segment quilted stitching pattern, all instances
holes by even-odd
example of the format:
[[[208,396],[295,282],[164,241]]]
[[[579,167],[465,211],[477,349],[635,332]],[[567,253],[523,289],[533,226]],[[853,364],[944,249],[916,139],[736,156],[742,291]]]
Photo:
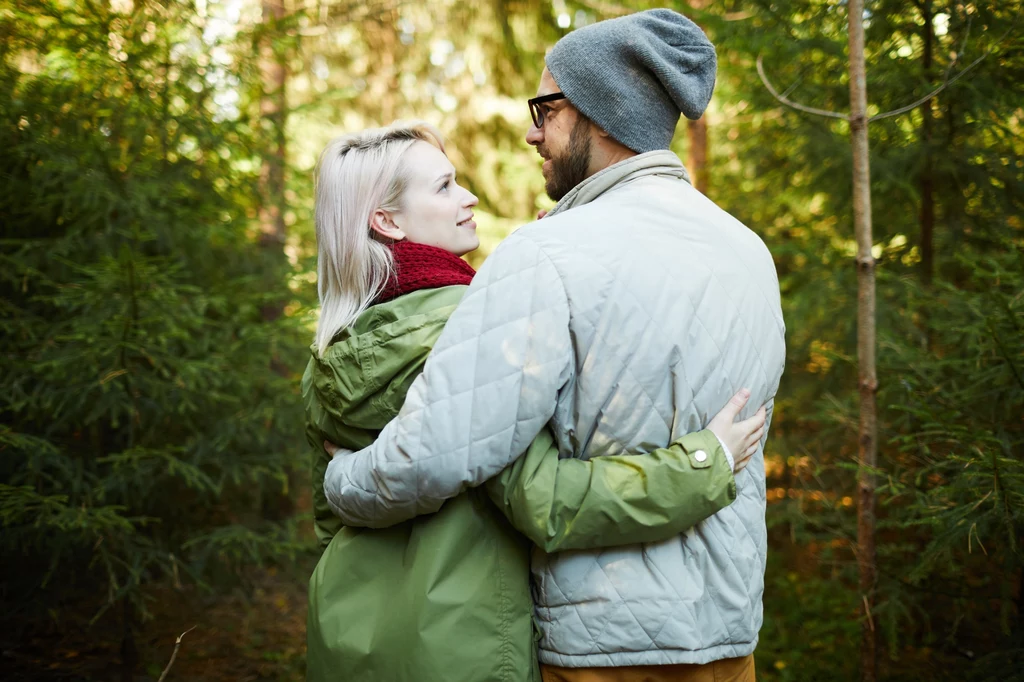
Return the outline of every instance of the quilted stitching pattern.
[[[553,414],[553,398],[567,378],[572,360],[567,302],[561,281],[548,259],[533,242],[513,237],[502,244],[480,271],[434,347],[422,375],[413,382],[400,415],[386,426],[373,446],[353,455],[331,461],[325,477],[325,492],[332,507],[347,526],[385,527],[439,509],[445,500],[496,475],[523,451]]]
[[[699,430],[741,385],[752,389],[749,413],[775,396],[784,361],[784,333],[775,272],[770,255],[756,236],[678,178],[646,174],[583,205],[554,215],[513,235],[486,262],[437,343],[422,376],[412,385],[402,412],[372,447],[331,464],[324,487],[332,504],[348,525],[384,526],[437,509],[445,499],[496,474],[523,451],[549,418],[564,456],[588,457],[659,447],[684,433]],[[738,478],[738,500],[679,538],[651,545],[554,555],[535,554],[533,571],[542,661],[563,667],[695,663],[751,653],[760,627],[766,540],[763,460],[759,456]]]
[[[586,457],[656,444],[702,427],[740,385],[753,388],[752,410],[775,395],[784,362],[784,338],[777,282],[770,256],[755,236],[696,192],[675,185],[673,207],[652,205],[653,197],[673,196],[663,189],[666,179],[646,179],[609,197],[562,215],[559,222],[527,228],[560,269],[572,309],[573,338],[579,363],[572,408],[555,413],[575,415],[574,420],[555,424],[556,430],[572,431],[589,447],[575,456]],[[737,502],[678,539],[653,545],[548,555],[536,552],[534,567],[538,619],[542,628],[541,661],[557,665],[580,666],[697,663],[752,652],[760,625],[765,551],[763,462],[759,461],[739,476]],[[576,262],[587,258],[586,278]]]

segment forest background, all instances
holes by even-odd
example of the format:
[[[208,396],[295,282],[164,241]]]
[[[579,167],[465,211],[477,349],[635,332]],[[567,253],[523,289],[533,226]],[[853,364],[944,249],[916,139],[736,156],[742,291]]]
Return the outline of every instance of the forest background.
[[[0,549],[2,553],[0,655],[6,679],[156,680],[176,653],[166,680],[303,679],[305,581],[315,559],[298,383],[315,322],[315,245],[312,216],[312,172],[319,150],[336,134],[401,118],[425,118],[443,130],[462,183],[480,197],[478,265],[506,234],[547,206],[537,157],[523,139],[545,49],[575,27],[659,4],[608,0],[339,1],[315,0],[0,0]],[[852,226],[849,123],[781,104],[758,75],[757,60],[780,97],[839,114],[849,111],[846,3],[842,0],[688,1],[667,4],[699,22],[719,48],[719,80],[710,108],[699,123],[681,122],[674,144],[701,190],[759,234],[775,256],[787,325],[788,358],[766,455],[770,547],[758,668],[763,680],[854,680],[861,675],[857,649],[864,620],[878,637],[880,680],[1021,680],[1024,661],[1024,46],[1020,1],[868,0],[865,13],[869,115],[900,111],[869,124],[878,290],[879,427],[877,581],[870,611],[857,585],[857,483],[856,248]]]

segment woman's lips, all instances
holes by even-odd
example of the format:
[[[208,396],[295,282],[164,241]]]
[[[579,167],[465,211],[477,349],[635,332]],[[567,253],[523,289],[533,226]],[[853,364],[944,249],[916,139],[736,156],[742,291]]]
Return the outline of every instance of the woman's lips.
[[[457,223],[457,227],[461,227],[470,229],[475,230],[477,226],[475,222],[472,217],[464,221]]]

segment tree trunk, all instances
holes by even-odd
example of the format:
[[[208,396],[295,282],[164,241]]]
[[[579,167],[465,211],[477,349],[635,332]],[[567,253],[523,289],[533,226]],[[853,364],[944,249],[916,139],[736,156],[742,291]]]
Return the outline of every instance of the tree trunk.
[[[400,107],[401,91],[399,79],[401,45],[395,27],[398,18],[396,10],[365,18],[362,23],[364,35],[375,59],[372,75],[367,78],[368,83],[367,92],[369,100],[375,103],[379,109],[380,120],[375,123],[379,125],[389,125],[396,119]]]
[[[927,287],[933,280],[934,264],[933,236],[935,217],[933,158],[932,154],[933,100],[929,99],[921,105],[920,111],[922,116],[921,139],[924,155],[919,183],[921,196],[920,212],[919,216],[921,268],[921,281]],[[932,67],[934,34],[932,5],[931,0],[922,0],[921,11],[924,22],[922,63],[925,82],[930,84]]]
[[[120,649],[121,660],[120,677],[121,682],[133,682],[138,664],[138,652],[134,636],[134,610],[128,598],[123,596],[122,601],[122,639]]]
[[[262,91],[260,102],[260,114],[264,133],[269,136],[269,143],[263,156],[260,178],[260,240],[268,272],[274,275],[266,285],[270,287],[283,287],[283,281],[276,276],[282,271],[286,238],[285,210],[286,127],[287,111],[286,99],[287,73],[287,55],[275,47],[275,39],[279,34],[279,23],[285,16],[284,0],[262,0],[262,20],[264,32],[260,48],[260,67]],[[263,495],[260,506],[263,517],[273,520],[281,520],[292,516],[295,510],[294,491],[298,489],[298,477],[295,469],[289,469],[280,491],[270,491]],[[281,295],[261,307],[261,317],[268,322],[278,319],[284,312],[286,293],[283,289]],[[289,370],[276,355],[270,359],[271,370],[283,376]]]
[[[877,459],[875,394],[877,390],[875,362],[875,262],[872,253],[872,234],[866,80],[864,51],[863,0],[849,0],[849,43],[851,108],[850,119],[853,166],[853,207],[855,235],[858,246],[857,264],[858,276],[858,353],[860,402],[858,500],[858,557],[859,583],[863,608],[861,655],[861,681],[875,682],[877,674],[877,635],[872,613],[875,599],[876,568],[875,563],[875,484],[873,472]]]
[[[1024,633],[1024,569],[1021,569],[1018,575],[1018,591],[1016,605],[1017,609],[1016,630],[1018,634]],[[1024,546],[1024,534],[1021,534],[1018,539],[1019,546]]]
[[[706,195],[708,190],[707,165],[707,116],[702,116],[699,120],[687,122],[688,142],[689,140],[687,164],[694,186],[697,190]]]
[[[1018,583],[1017,587],[1018,591],[1016,603],[1017,614],[1015,631],[1019,635],[1024,633],[1024,568],[1022,568],[1018,574]],[[1024,532],[1018,532],[1018,547],[1024,546]]]
[[[708,126],[706,114],[695,121],[687,121],[688,149],[687,167],[691,176],[693,186],[703,194],[707,195],[708,189],[707,162],[708,158]],[[708,6],[710,0],[689,0],[688,6],[699,13]]]
[[[274,45],[278,32],[278,24],[285,16],[284,0],[262,0],[262,22],[264,31],[260,45],[259,67],[261,76],[260,116],[263,133],[269,137],[269,143],[264,148],[260,177],[260,206],[259,210],[260,240],[268,263],[276,264],[283,261],[286,236],[285,213],[286,121],[287,113],[286,102],[287,68],[286,56]],[[283,313],[284,297],[280,300],[262,306],[261,312],[263,319],[269,321],[277,319]]]
[[[285,243],[286,229],[284,220],[285,204],[285,186],[284,175],[286,152],[285,122],[286,116],[286,105],[285,98],[287,78],[286,60],[274,47],[274,27],[285,16],[283,0],[262,0],[262,21],[266,30],[260,49],[260,69],[262,81],[262,94],[260,102],[260,113],[265,131],[272,135],[271,153],[264,155],[260,179],[262,199],[259,218],[262,232],[262,244],[280,250]],[[268,312],[272,319],[281,313]]]

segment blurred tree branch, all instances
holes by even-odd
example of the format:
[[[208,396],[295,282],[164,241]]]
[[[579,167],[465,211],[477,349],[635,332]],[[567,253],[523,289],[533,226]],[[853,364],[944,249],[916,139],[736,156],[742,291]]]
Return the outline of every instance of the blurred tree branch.
[[[991,49],[984,53],[955,75],[951,77],[951,70],[956,63],[960,52],[950,63],[946,70],[943,83],[923,97],[911,103],[892,110],[877,114],[868,118],[868,123],[909,112],[929,101],[967,74],[976,67],[992,53]],[[850,115],[808,106],[790,99],[783,93],[779,93],[769,80],[763,65],[763,56],[759,55],[756,61],[757,72],[763,84],[777,101],[796,110],[815,115],[850,121]]]

